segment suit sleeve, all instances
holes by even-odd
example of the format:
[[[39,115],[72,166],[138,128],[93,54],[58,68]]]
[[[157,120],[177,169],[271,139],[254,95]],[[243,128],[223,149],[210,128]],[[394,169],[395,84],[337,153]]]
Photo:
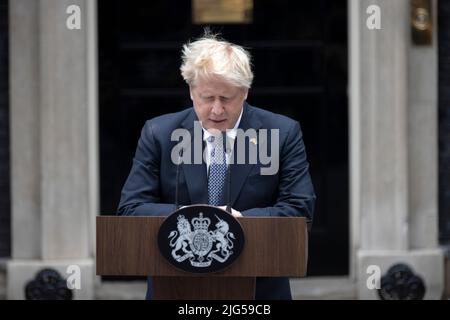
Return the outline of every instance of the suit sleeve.
[[[288,133],[285,141],[280,151],[280,177],[276,202],[272,207],[256,208],[245,210],[241,212],[243,216],[283,216],[306,217],[309,224],[312,222],[314,207],[316,198],[309,171],[309,164],[307,160],[306,153],[300,126],[298,122],[294,122]]]
[[[175,204],[160,203],[160,193],[159,189],[160,173],[161,149],[157,142],[154,140],[152,122],[148,120],[142,130],[130,173],[126,181],[122,190],[120,202],[118,208],[118,215],[141,216],[145,215],[158,216],[166,216],[175,210]]]

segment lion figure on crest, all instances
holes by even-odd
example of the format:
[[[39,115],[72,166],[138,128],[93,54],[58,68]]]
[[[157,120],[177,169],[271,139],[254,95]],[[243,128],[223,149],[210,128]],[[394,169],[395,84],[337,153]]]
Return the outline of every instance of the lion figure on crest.
[[[172,251],[172,256],[176,259],[182,257],[177,254],[178,250],[182,249],[184,253],[191,253],[187,248],[191,239],[192,230],[191,232],[191,226],[188,220],[181,214],[177,219],[177,227],[178,231],[172,231],[169,236],[170,242],[170,246],[175,247]],[[180,236],[177,238],[178,234]]]

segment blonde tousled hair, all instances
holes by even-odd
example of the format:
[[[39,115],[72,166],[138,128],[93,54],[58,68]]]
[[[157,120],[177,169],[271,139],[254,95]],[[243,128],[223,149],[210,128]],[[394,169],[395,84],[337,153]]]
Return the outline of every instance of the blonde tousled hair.
[[[190,85],[194,85],[200,79],[208,79],[216,77],[223,79],[233,85],[246,89],[250,89],[253,79],[253,73],[251,69],[251,57],[248,51],[242,47],[231,43],[221,39],[217,36],[206,31],[204,36],[196,41],[185,44],[182,51],[182,64],[180,68],[183,79]]]

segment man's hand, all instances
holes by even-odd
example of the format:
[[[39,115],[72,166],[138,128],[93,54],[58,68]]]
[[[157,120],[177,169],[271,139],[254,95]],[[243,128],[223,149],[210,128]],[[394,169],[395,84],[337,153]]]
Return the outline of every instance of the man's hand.
[[[235,218],[239,217],[243,217],[243,215],[238,211],[232,208],[231,207],[231,212],[232,216],[237,217]],[[226,206],[219,206],[217,207],[226,211]],[[189,205],[185,206],[181,206],[180,209],[182,209],[186,207],[189,207]]]
[[[237,217],[235,218],[239,217],[243,217],[241,213],[241,212],[238,211],[232,208],[231,207],[231,212],[232,216]],[[226,206],[219,206],[218,208],[222,209],[226,211]]]

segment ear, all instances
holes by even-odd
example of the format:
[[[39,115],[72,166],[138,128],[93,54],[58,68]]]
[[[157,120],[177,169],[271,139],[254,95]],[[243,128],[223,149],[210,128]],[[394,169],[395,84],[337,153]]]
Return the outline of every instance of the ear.
[[[189,87],[190,97],[192,101],[193,99],[193,89],[191,85]]]
[[[245,89],[244,94],[244,100],[246,100],[248,95],[248,89]]]

